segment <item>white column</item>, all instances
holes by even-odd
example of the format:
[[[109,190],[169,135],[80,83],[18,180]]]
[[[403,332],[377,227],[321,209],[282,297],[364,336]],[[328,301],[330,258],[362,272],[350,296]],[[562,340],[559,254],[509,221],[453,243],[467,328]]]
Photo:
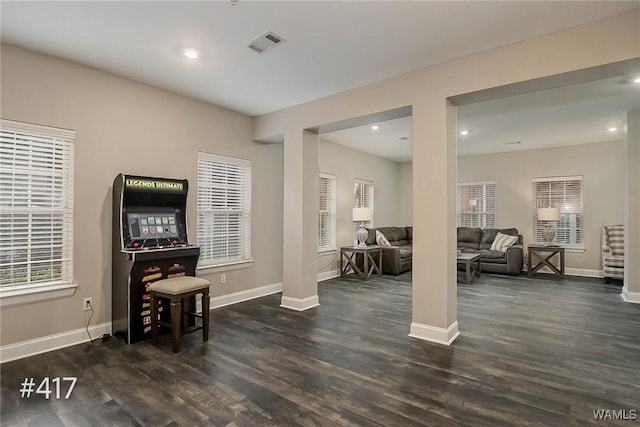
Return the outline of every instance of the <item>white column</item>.
[[[281,307],[302,311],[319,305],[317,290],[317,216],[318,204],[317,200],[318,172],[318,135],[301,129],[289,129],[284,136],[284,185],[283,230],[283,292]]]
[[[413,106],[413,214],[414,232],[413,237],[412,310],[411,337],[450,345],[459,334],[457,319],[457,280],[455,256],[457,247],[456,238],[455,209],[456,174],[457,163],[456,156],[456,111],[454,106],[440,102],[432,102]],[[441,100],[437,95],[429,99]]]
[[[624,300],[628,302],[640,303],[640,184],[640,110],[635,110],[627,113],[627,124],[624,143],[626,157],[625,164],[626,169],[625,177],[626,181],[625,208],[625,261],[624,283],[622,293]]]

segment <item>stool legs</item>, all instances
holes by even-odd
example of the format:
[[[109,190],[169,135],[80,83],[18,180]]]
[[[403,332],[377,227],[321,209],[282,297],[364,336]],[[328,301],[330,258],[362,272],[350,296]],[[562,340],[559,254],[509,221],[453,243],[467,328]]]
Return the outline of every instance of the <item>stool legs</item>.
[[[182,305],[182,299],[178,297],[179,298],[172,298],[170,304],[171,308],[172,340],[173,348],[173,352],[175,353],[179,352],[180,348],[181,335]]]
[[[181,331],[184,332],[187,330],[189,323],[189,317],[188,310],[190,307],[189,298],[183,298],[182,301],[182,320]]]
[[[189,320],[189,315],[194,315],[202,319],[203,342],[208,341],[209,335],[210,306],[209,287],[193,291],[189,294],[185,293],[175,295],[151,291],[151,324],[152,344],[157,346],[160,325],[171,327],[173,353],[177,353],[180,351],[182,332],[188,332]],[[158,318],[159,312],[160,298],[168,299],[170,303],[170,309],[171,323],[167,324]],[[186,294],[196,298],[198,294],[202,294],[202,314],[189,313],[190,303],[189,297],[185,297]],[[197,324],[194,324],[194,328],[198,329]]]
[[[209,328],[210,306],[209,290],[208,288],[203,291],[202,296],[202,316],[203,338],[204,342],[208,341],[209,335]]]

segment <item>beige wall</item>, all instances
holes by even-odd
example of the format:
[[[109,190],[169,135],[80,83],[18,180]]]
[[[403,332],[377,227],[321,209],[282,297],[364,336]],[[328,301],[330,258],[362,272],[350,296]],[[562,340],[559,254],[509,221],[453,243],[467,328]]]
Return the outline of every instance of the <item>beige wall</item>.
[[[204,273],[203,277],[213,280],[212,296],[226,294],[282,281],[282,240],[283,146],[252,143],[252,119],[237,113],[120,78],[69,62],[2,44],[1,114],[3,118],[76,130],[74,279],[78,286],[77,292],[70,297],[2,308],[1,345],[33,339],[84,327],[85,317],[81,309],[82,298],[91,297],[97,310],[91,325],[111,321],[111,273],[111,184],[119,172],[153,176],[187,178],[191,184],[188,207],[190,241],[195,242],[196,208],[195,202],[197,151],[202,151],[252,160],[252,249],[255,262],[252,268],[227,271],[227,284],[219,285],[218,275]]]
[[[567,252],[566,257],[566,268],[573,269],[601,270],[600,231],[602,224],[623,224],[624,216],[623,208],[624,200],[624,151],[622,141],[575,146],[470,156],[462,156],[458,158],[458,182],[496,181],[497,194],[496,219],[498,228],[516,227],[524,237],[525,245],[533,242],[533,221],[531,200],[532,178],[559,176],[583,176],[584,252]]]
[[[397,212],[399,224],[408,225],[413,225],[413,168],[411,162],[403,162],[398,165],[398,207]]]
[[[640,264],[638,260],[640,256],[640,110],[635,110],[627,113],[627,123],[625,131],[624,144],[625,165],[624,166],[626,189],[625,200],[625,265],[623,293],[624,300],[640,303]]]
[[[455,111],[446,100],[452,96],[584,69],[640,57],[640,14],[636,11],[625,14],[457,59],[390,79],[256,118],[254,136],[256,140],[284,134],[286,143],[288,131],[303,129],[411,105],[413,118],[413,191],[414,261],[413,278],[412,335],[437,341],[451,341],[457,334],[456,276],[454,257],[456,247],[455,226],[455,185],[456,181],[455,132]],[[575,75],[564,80],[568,84],[575,82]],[[291,269],[301,268],[292,264]]]
[[[458,59],[257,118],[252,135],[250,118],[67,62],[6,46],[2,46],[2,117],[78,130],[76,206],[76,279],[80,287],[74,297],[2,310],[2,345],[82,327],[84,320],[79,308],[82,297],[92,296],[98,309],[97,323],[108,321],[110,287],[109,214],[111,181],[120,172],[195,178],[195,151],[201,150],[254,159],[253,192],[254,268],[230,273],[225,290],[231,291],[282,281],[282,256],[283,238],[293,247],[301,235],[296,227],[309,231],[315,229],[315,219],[294,203],[281,208],[283,169],[296,166],[283,161],[283,152],[289,149],[278,145],[258,145],[247,142],[281,134],[292,135],[291,144],[303,142],[302,129],[410,105],[413,109],[413,179],[414,257],[413,288],[412,334],[448,338],[457,330],[455,265],[452,255],[455,251],[455,190],[456,174],[454,110],[446,102],[450,96],[640,57],[640,15],[637,11]],[[314,264],[288,264],[287,270],[305,269],[305,277],[317,272]],[[157,160],[142,167],[136,161],[153,148]],[[193,235],[195,208],[191,197],[189,217]],[[290,201],[310,199],[301,194],[290,194]],[[158,147],[177,146],[176,151],[158,151]],[[296,219],[283,225],[283,217]],[[132,157],[122,157],[125,152],[133,153]],[[221,292],[216,284],[212,291]]]
[[[321,139],[319,146],[319,155],[318,162],[319,172],[331,174],[336,176],[336,247],[353,245],[353,227],[352,216],[354,183],[357,178],[374,182],[374,226],[405,225],[398,220],[397,210],[398,204],[399,166],[396,162],[375,156]],[[339,260],[335,252],[325,252],[318,255],[318,268],[319,272],[333,271],[339,269]]]

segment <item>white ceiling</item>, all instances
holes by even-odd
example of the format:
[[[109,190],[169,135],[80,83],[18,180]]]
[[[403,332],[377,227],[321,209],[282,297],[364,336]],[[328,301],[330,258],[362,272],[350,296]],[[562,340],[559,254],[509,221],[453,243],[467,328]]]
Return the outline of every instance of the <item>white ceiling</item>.
[[[354,149],[398,162],[406,162],[412,160],[412,117],[403,117],[401,118],[380,122],[373,122],[370,124],[321,134],[322,139]],[[379,127],[376,131],[370,128],[374,124]]]
[[[516,1],[337,1],[240,1],[236,7],[228,1],[44,1],[1,1],[1,41],[54,55],[254,116],[278,110],[465,55],[596,20],[638,8],[639,1]],[[605,131],[611,125],[620,126],[625,111],[639,107],[640,93],[616,79],[463,106],[458,109],[458,127],[470,129],[470,135],[459,138],[458,155],[465,155],[612,140],[621,136]],[[324,134],[322,138],[400,162],[412,160],[411,117],[384,121],[376,132],[369,125]],[[267,53],[256,54],[245,44],[270,30],[285,38],[286,42]],[[184,47],[198,48],[204,55],[197,61],[186,60],[180,53]],[[518,140],[520,144],[504,145]]]
[[[236,7],[227,1],[95,1],[4,1],[0,3],[2,41],[65,58],[135,80],[229,108],[253,116],[292,106],[342,91],[374,82],[447,60],[600,19],[638,8],[638,2],[584,1],[480,1],[374,1],[240,1]],[[282,45],[264,54],[257,54],[246,47],[247,42],[271,30],[287,40]],[[203,53],[201,60],[189,61],[180,56],[183,47],[199,48]]]
[[[483,154],[612,141],[623,139],[622,128],[626,118],[626,112],[640,108],[640,84],[632,81],[640,76],[640,68],[638,74],[600,80],[466,105],[457,108],[458,130],[469,130],[469,135],[458,135],[458,156]],[[412,123],[411,116],[378,123],[379,130],[371,130],[371,124],[322,134],[323,139],[398,162],[406,162],[412,160],[412,140],[400,141],[399,136],[412,137]],[[618,131],[610,132],[610,127],[616,127]]]
[[[469,130],[469,135],[458,135],[458,155],[471,155],[613,141],[623,140],[623,126],[626,121],[626,112],[640,108],[640,83],[633,83],[634,79],[640,77],[640,68],[637,75],[606,79],[552,89],[458,107],[458,131]],[[613,127],[618,129],[613,132],[607,130]]]

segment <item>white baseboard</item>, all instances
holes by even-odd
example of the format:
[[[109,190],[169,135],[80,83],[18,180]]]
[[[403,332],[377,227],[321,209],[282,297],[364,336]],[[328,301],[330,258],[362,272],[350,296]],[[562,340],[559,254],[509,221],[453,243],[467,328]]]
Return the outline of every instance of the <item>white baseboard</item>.
[[[3,363],[43,353],[89,341],[90,339],[85,328],[78,329],[61,333],[30,340],[7,345],[0,347],[0,363]],[[96,338],[106,334],[111,334],[112,328],[110,322],[88,327],[92,338]]]
[[[340,271],[341,270],[338,269],[334,270],[318,273],[318,282],[328,280],[340,276]]]
[[[282,292],[283,288],[283,283],[281,282],[251,289],[220,296],[210,298],[210,308],[212,309],[219,308],[230,305],[273,294],[276,293]]]
[[[621,295],[623,300],[626,302],[632,303],[636,303],[640,304],[640,292],[629,292],[627,286],[623,287]]]
[[[283,296],[282,298],[280,307],[294,310],[298,311],[302,311],[319,306],[319,300],[318,295],[314,295],[303,299],[289,297]]]
[[[441,344],[450,345],[460,334],[458,330],[458,323],[456,320],[446,329],[418,323],[412,321],[410,328],[410,337],[424,340]]]
[[[565,268],[565,275],[582,277],[603,278],[604,276],[602,270],[593,269],[573,268]],[[552,270],[547,267],[543,267],[535,273],[554,274]],[[522,271],[527,271],[527,266],[525,265]]]
[[[593,269],[573,268],[565,268],[565,273],[566,275],[583,277],[602,278],[604,277],[602,270]]]
[[[86,342],[90,340],[84,327],[74,330],[8,345],[0,347],[0,363],[7,362]],[[281,292],[283,287],[282,283],[277,283],[221,296],[210,298],[210,308],[212,309],[221,307],[276,293]],[[93,338],[99,337],[105,334],[111,334],[113,325],[109,322],[89,327],[89,332]]]

